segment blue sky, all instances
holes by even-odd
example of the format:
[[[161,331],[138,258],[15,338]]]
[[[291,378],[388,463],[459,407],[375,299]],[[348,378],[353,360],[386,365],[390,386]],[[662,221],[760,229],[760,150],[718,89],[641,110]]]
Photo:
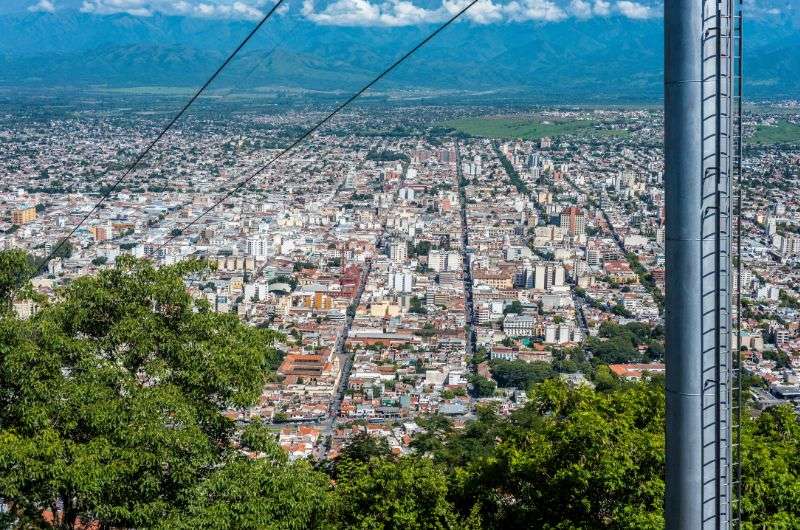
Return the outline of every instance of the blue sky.
[[[284,12],[291,10],[318,24],[349,26],[399,26],[439,22],[462,8],[468,0],[285,0]],[[559,21],[571,18],[583,19],[597,17],[623,16],[632,19],[647,19],[661,17],[662,5],[659,0],[481,0],[467,13],[474,23],[486,24],[513,21]],[[122,13],[144,17],[160,14],[213,18],[258,19],[276,0],[12,0],[18,7],[34,12],[57,12],[61,10],[74,9],[99,15]],[[761,17],[795,17],[800,9],[800,0],[745,0],[749,15]]]

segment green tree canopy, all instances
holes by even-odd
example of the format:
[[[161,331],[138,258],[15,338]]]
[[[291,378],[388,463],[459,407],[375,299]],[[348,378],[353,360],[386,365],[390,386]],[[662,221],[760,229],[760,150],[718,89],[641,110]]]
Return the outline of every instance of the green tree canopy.
[[[149,527],[183,508],[199,484],[212,477],[231,457],[234,426],[221,412],[253,404],[279,359],[273,345],[275,332],[243,326],[235,315],[211,313],[206,303],[193,301],[184,287],[183,276],[203,272],[204,264],[192,262],[156,270],[147,262],[121,256],[115,267],[75,281],[59,293],[59,299],[26,322],[9,315],[0,319],[0,493],[23,526],[38,527],[43,510],[50,509],[66,529],[80,519],[100,521],[113,526]]]
[[[512,361],[496,360],[491,362],[492,375],[500,387],[515,387],[526,391],[532,385],[553,377],[554,373],[551,363],[536,361],[530,363],[516,360]]]
[[[32,261],[27,253],[22,250],[15,249],[0,252],[0,311],[7,310],[10,308],[14,295],[26,284],[34,270]]]
[[[447,499],[448,488],[443,469],[429,460],[411,457],[374,459],[368,462],[348,461],[339,466],[339,480],[336,490],[338,528],[432,530],[461,528],[455,511]]]

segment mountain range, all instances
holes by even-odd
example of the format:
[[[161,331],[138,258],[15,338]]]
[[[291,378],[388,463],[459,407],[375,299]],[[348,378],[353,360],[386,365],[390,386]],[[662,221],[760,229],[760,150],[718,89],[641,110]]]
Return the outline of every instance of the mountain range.
[[[463,21],[450,26],[375,88],[384,89],[515,96],[519,95],[543,101],[581,101],[604,102],[655,101],[661,98],[663,75],[663,28],[661,19],[635,20],[619,16],[546,22],[510,22],[482,25]],[[187,87],[200,85],[254,25],[252,21],[210,19],[160,15],[142,17],[120,14],[102,16],[65,9],[56,13],[0,12],[0,85],[36,87]],[[317,91],[353,91],[426,36],[434,27],[429,25],[394,27],[349,27],[320,25],[292,13],[272,18],[218,80],[218,86],[265,90],[276,87]],[[746,28],[746,96],[751,99],[800,98],[800,32],[794,21],[771,18],[748,21]]]

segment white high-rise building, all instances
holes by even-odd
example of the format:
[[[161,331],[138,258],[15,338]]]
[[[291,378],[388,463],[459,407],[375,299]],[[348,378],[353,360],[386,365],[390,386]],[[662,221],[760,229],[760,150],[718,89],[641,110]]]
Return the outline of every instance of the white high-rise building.
[[[451,271],[455,271],[460,269],[462,264],[462,258],[460,254],[456,252],[448,252],[446,259],[446,270]]]
[[[544,342],[549,344],[553,344],[558,342],[558,327],[554,324],[548,324],[545,329],[545,337]]]
[[[544,290],[547,288],[548,284],[546,277],[547,277],[547,267],[544,265],[535,265],[534,284],[534,289],[540,290]]]
[[[407,258],[407,243],[402,240],[394,241],[390,246],[390,251],[389,256],[391,260],[395,263],[401,264],[405,262]]]
[[[404,187],[399,190],[399,199],[406,201],[414,201],[415,197],[415,189],[408,187]]]
[[[247,245],[246,251],[247,255],[255,257],[257,259],[264,259],[269,253],[270,243],[268,239],[260,237],[252,237],[247,239],[246,245]]]
[[[428,267],[432,270],[437,272],[452,271],[460,270],[462,266],[462,257],[460,253],[452,251],[433,250],[429,252],[428,259]]]
[[[554,267],[553,280],[553,285],[557,287],[563,286],[565,283],[565,270],[563,266],[559,265]]]
[[[447,257],[445,253],[441,251],[437,250],[433,250],[429,252],[428,259],[428,267],[432,270],[436,272],[441,272],[447,270]]]
[[[395,292],[404,293],[411,293],[413,286],[413,275],[409,272],[391,272],[389,275],[389,288]]]

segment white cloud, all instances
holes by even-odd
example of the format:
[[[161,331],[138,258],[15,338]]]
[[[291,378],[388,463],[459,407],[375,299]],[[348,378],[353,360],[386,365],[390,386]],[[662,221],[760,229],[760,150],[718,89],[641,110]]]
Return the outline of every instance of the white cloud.
[[[609,1],[603,0],[595,0],[593,3],[588,0],[571,0],[568,9],[569,14],[580,19],[586,19],[597,16],[602,17],[608,17],[611,13],[611,5]]]
[[[633,19],[646,19],[659,16],[660,10],[645,4],[629,0],[618,0],[612,5],[611,0],[507,0],[503,2],[496,0],[479,0],[463,17],[475,23],[486,24],[510,21],[518,22],[535,21],[557,22],[572,17],[583,19],[594,17],[608,17],[615,13]],[[318,24],[348,26],[397,26],[440,22],[460,11],[470,0],[443,0],[439,9],[428,9],[416,6],[412,0],[334,0],[316,11],[315,0],[303,0],[302,15]]]
[[[39,0],[37,3],[28,7],[28,11],[35,12],[44,12],[51,13],[55,12],[55,6],[52,0]]]
[[[606,16],[610,15],[611,11],[611,5],[609,1],[603,0],[595,0],[593,8],[593,13],[598,16]]]
[[[591,4],[585,0],[572,0],[569,7],[570,13],[579,18],[590,18],[593,13]]]
[[[204,0],[198,1],[192,0],[84,0],[80,11],[102,15],[125,13],[137,16],[150,16],[157,12],[169,15],[182,15],[200,17],[243,19],[257,19],[262,17],[263,13],[255,4],[264,4],[263,0],[246,2],[241,0],[231,1]]]
[[[136,16],[151,16],[152,12],[147,6],[148,2],[144,0],[84,0],[80,10],[83,12],[101,15],[106,15],[118,13],[125,13]]]
[[[510,20],[517,21],[528,21],[532,20],[545,21],[559,21],[567,18],[567,13],[555,3],[549,0],[523,0],[519,1],[513,0],[505,6],[504,10]]]
[[[314,22],[325,25],[356,26],[400,26],[442,22],[462,10],[468,3],[464,0],[444,0],[439,9],[427,9],[419,7],[407,0],[388,0],[382,3],[373,3],[368,0],[335,0],[317,12],[313,0],[304,0],[302,11],[303,15]],[[506,21],[558,21],[567,18],[567,12],[551,0],[516,0],[503,4],[490,0],[480,0],[463,15],[476,24],[488,24]]]
[[[482,24],[488,24],[502,21],[505,17],[504,6],[496,3],[491,0],[480,0],[466,12],[464,16],[475,23]],[[451,17],[462,10],[469,2],[465,0],[443,0],[442,9],[445,12],[439,17],[442,19]]]
[[[661,10],[655,7],[660,0],[479,0],[463,17],[477,24],[536,21],[555,22],[572,17],[583,19],[616,15],[636,19],[643,19],[659,16]],[[440,0],[440,4],[417,5],[422,0],[302,0],[301,16],[321,25],[356,26],[399,26],[440,23],[465,7],[470,0]],[[156,13],[211,18],[244,19],[257,20],[278,0],[83,0],[82,11],[101,15],[123,13],[139,16],[150,16]],[[37,4],[29,9],[40,11],[52,11],[54,0],[37,0]],[[278,13],[288,13],[291,0],[285,0]]]
[[[304,0],[302,14],[314,22],[325,25],[356,26],[401,26],[442,21],[443,14],[442,10],[428,10],[417,6],[406,0],[391,0],[381,4],[374,4],[367,0],[335,0],[320,11],[315,11],[313,0]]]
[[[230,4],[219,4],[201,3],[193,6],[190,14],[202,17],[258,19],[265,15],[262,11],[250,5],[240,1],[237,1]]]
[[[792,5],[797,0],[788,1],[783,5],[776,1],[771,2],[762,0],[744,0],[745,7],[745,11],[748,17],[755,18],[780,16],[784,15],[791,16],[791,12],[796,11],[796,6]]]
[[[632,19],[646,19],[656,17],[656,11],[651,7],[629,0],[621,0],[617,2],[616,6],[620,13],[625,16]]]

